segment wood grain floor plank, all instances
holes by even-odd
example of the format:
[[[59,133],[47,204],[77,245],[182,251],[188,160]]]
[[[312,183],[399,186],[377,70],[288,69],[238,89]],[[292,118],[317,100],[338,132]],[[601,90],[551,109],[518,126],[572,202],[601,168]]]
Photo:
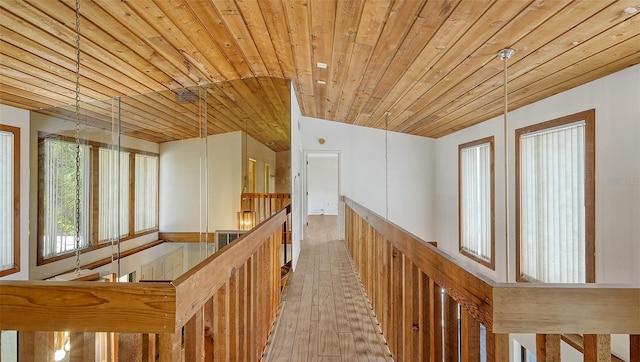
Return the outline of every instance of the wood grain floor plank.
[[[278,316],[278,320],[263,361],[390,361],[388,350],[373,311],[343,240],[337,240],[337,216],[310,216],[297,268],[283,291],[282,303]]]

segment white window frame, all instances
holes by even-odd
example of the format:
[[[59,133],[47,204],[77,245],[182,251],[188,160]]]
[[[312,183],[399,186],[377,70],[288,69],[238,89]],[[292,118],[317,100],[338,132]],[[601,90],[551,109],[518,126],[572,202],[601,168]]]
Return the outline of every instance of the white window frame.
[[[158,230],[158,216],[159,166],[159,157],[156,155],[151,155],[136,153],[134,162],[135,166],[134,207],[134,230],[135,234]],[[155,161],[155,174],[148,174],[148,171],[154,171],[147,168],[151,159]],[[141,185],[145,185],[144,189]]]

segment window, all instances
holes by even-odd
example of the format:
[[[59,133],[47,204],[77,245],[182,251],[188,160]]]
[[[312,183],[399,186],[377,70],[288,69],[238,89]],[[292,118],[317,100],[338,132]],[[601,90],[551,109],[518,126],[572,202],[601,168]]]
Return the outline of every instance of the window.
[[[90,146],[78,144],[57,139],[50,138],[44,140],[43,211],[43,230],[42,235],[43,245],[42,256],[46,258],[70,252],[76,250],[76,187],[78,187],[80,220],[79,225],[79,248],[84,248],[90,246],[89,231],[89,178]],[[79,160],[79,184],[77,183],[76,164]]]
[[[19,194],[20,182],[19,178],[20,154],[20,129],[15,127],[0,125],[0,277],[18,272],[19,270],[19,236],[20,232],[19,207]]]
[[[80,148],[80,248],[89,251],[110,245],[112,241],[125,241],[144,234],[157,231],[158,219],[158,155],[126,148],[114,149],[111,145],[90,141],[84,141]],[[38,265],[73,256],[73,252],[77,249],[75,243],[76,155],[77,145],[71,137],[40,133],[39,138],[38,250]]]
[[[595,148],[594,135],[595,111],[591,110],[529,127],[516,130],[516,201],[517,273],[519,280],[555,283],[579,283],[595,281],[594,236]]]
[[[138,232],[157,229],[158,225],[157,218],[158,202],[157,204],[158,188],[158,157],[140,154],[136,154],[135,161],[135,231]]]
[[[494,224],[494,141],[493,137],[490,137],[459,145],[459,247],[461,253],[492,269],[495,269]]]
[[[129,165],[130,153],[104,148],[100,148],[99,153],[99,173],[100,177],[99,186],[99,208],[99,234],[98,238],[99,242],[109,242],[129,235]]]

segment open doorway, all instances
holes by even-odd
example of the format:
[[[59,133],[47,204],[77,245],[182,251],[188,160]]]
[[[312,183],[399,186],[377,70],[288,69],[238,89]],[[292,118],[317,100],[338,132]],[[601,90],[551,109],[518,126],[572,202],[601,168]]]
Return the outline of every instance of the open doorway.
[[[340,187],[339,182],[339,152],[305,152],[306,174],[305,223],[308,227],[309,217],[319,217],[335,219],[336,234],[340,232],[338,223]]]

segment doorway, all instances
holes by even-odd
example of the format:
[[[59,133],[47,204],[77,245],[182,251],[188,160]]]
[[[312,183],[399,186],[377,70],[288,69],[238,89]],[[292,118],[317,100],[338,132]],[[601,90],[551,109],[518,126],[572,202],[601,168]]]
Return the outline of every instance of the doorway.
[[[344,238],[344,226],[340,219],[344,211],[340,198],[341,193],[340,188],[340,151],[304,151],[304,161],[303,194],[307,197],[303,197],[303,222],[302,239],[306,239],[305,230],[308,225],[309,216],[326,217],[336,219],[337,227],[338,238]]]

